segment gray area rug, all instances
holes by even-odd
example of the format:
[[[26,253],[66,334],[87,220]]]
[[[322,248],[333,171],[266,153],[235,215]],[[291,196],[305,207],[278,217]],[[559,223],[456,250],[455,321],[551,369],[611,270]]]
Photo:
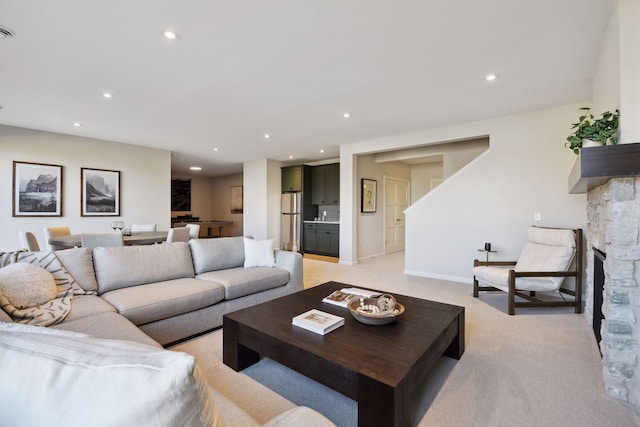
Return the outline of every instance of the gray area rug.
[[[263,358],[260,362],[245,369],[243,373],[298,405],[309,407],[323,414],[339,427],[354,427],[358,425],[357,402],[351,399],[268,358]],[[458,361],[443,356],[430,374],[425,380],[421,388],[413,398],[413,410],[412,425],[417,425],[424,416],[450,372]]]
[[[340,427],[346,427],[357,426],[357,402],[272,360],[264,357],[260,362],[241,371],[245,374],[298,405],[309,407],[323,414],[333,422]]]

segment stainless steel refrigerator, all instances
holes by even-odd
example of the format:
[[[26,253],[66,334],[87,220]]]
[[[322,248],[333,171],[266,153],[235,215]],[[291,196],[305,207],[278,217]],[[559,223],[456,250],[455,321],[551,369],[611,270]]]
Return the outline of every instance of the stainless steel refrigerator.
[[[299,192],[295,193],[282,193],[281,198],[281,249],[296,252],[300,250],[301,213],[302,206],[301,203],[301,197],[302,193]]]

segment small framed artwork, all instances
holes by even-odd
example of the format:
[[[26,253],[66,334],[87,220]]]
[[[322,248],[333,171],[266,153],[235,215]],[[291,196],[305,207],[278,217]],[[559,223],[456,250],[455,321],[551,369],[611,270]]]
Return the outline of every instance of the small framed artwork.
[[[63,172],[63,166],[57,165],[13,161],[13,217],[29,217],[62,216]]]
[[[243,213],[243,186],[231,186],[230,191],[230,205],[231,213]]]
[[[361,213],[375,213],[376,211],[377,181],[363,178],[361,181]]]
[[[96,169],[85,168],[81,168],[81,216],[120,216],[120,171]]]

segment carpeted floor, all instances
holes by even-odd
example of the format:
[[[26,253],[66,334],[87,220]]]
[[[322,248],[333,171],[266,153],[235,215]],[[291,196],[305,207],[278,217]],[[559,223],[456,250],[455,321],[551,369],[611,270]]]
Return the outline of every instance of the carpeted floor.
[[[423,390],[415,398],[415,426],[640,426],[640,418],[634,410],[607,396],[602,383],[601,360],[592,332],[581,315],[574,314],[571,309],[518,309],[515,316],[506,315],[506,296],[501,294],[483,295],[479,298],[472,298],[470,285],[404,275],[402,254],[366,260],[355,266],[347,266],[308,259],[304,261],[305,288],[331,280],[463,306],[466,308],[465,353],[459,361],[443,357],[423,386]],[[308,380],[269,360],[264,360],[234,377],[233,381],[220,382],[220,375],[214,374],[221,363],[221,330],[183,344],[176,349],[193,353],[214,387],[236,389],[245,384],[255,384],[251,378],[277,390],[286,398],[297,404],[312,406],[309,401],[324,401],[327,407],[318,409],[340,426],[354,425],[355,402],[332,397],[333,392],[318,384],[307,385]],[[284,409],[291,403],[284,399],[276,402],[251,399],[251,405],[263,405],[265,414],[275,405]]]

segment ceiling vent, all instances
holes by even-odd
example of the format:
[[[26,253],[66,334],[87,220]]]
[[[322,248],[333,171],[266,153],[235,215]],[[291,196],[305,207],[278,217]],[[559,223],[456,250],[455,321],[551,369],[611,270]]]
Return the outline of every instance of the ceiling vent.
[[[5,27],[0,26],[0,39],[6,39],[11,38],[15,35],[14,32],[9,29]]]

